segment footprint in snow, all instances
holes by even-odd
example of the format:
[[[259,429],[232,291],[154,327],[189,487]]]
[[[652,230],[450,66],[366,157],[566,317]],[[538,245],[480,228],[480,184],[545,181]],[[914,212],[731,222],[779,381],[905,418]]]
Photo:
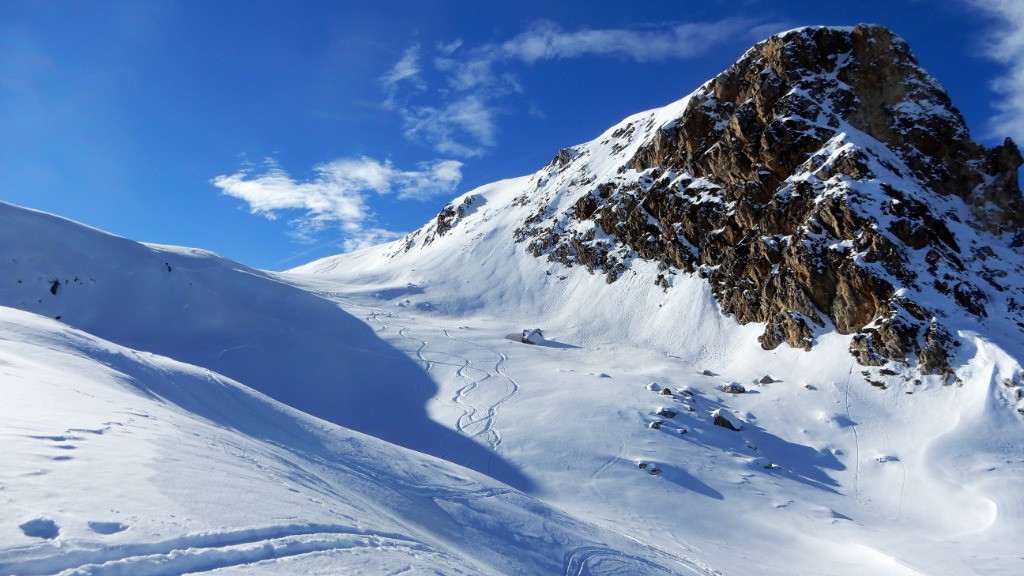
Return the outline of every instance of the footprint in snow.
[[[47,539],[53,539],[57,537],[60,531],[56,522],[50,519],[38,518],[23,523],[19,527],[26,536]]]
[[[96,533],[104,535],[111,535],[128,529],[128,526],[119,522],[90,521],[88,524],[89,528]]]

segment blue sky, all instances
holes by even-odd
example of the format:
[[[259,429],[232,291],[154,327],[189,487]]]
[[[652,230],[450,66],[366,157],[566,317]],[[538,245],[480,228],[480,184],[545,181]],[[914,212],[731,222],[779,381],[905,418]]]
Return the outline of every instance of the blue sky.
[[[591,139],[625,116],[677,100],[732,63],[753,43],[779,31],[802,25],[880,22],[907,39],[921,63],[943,84],[965,116],[975,138],[991,146],[1009,135],[1024,143],[1024,2],[1017,0],[860,0],[856,2],[755,0],[535,2],[197,1],[159,2],[0,0],[0,200],[56,213],[135,240],[206,248],[259,268],[282,269],[410,231],[427,221],[452,197],[485,183],[536,171],[561,148]]]

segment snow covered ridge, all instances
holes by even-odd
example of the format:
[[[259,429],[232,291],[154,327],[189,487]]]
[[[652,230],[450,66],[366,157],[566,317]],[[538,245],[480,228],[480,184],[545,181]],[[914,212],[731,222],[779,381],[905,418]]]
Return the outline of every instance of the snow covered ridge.
[[[883,27],[863,25],[851,28],[809,27],[785,32],[756,45],[733,66],[678,103],[624,120],[594,141],[562,150],[549,165],[527,179],[482,188],[454,201],[435,222],[395,245],[412,252],[462,229],[445,250],[469,251],[467,243],[510,234],[527,252],[554,265],[547,271],[560,278],[564,269],[581,266],[613,283],[628,274],[641,274],[671,295],[683,275],[705,278],[720,308],[740,322],[764,325],[759,341],[766,350],[785,344],[810,349],[828,331],[852,336],[850,351],[863,366],[882,366],[892,362],[953,380],[955,367],[965,362],[957,332],[963,330],[1024,335],[1024,286],[1014,280],[1024,272],[1024,208],[1016,174],[1023,160],[1012,140],[990,150],[972,141],[962,117],[940,85],[918,65],[906,43]],[[468,218],[469,212],[484,205],[516,216]]]

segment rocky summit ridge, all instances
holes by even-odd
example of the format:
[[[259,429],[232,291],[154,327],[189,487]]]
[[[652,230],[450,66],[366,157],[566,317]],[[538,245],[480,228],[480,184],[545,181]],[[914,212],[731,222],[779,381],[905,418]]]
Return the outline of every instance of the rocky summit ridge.
[[[567,266],[582,266],[614,283],[638,260],[658,262],[659,275],[651,280],[668,290],[677,274],[698,274],[708,281],[721,310],[741,323],[764,323],[760,345],[769,350],[783,344],[810,349],[820,334],[832,330],[852,336],[850,351],[862,365],[880,366],[894,361],[929,374],[948,374],[956,360],[959,329],[983,331],[988,322],[1003,322],[1008,330],[1024,332],[1022,258],[1024,208],[1017,178],[1023,158],[1012,140],[990,149],[973,141],[961,115],[937,81],[921,68],[906,42],[882,26],[860,25],[851,28],[807,27],[778,34],[752,47],[732,66],[681,101],[660,110],[631,117],[593,142],[562,150],[508,207],[526,212],[513,238],[534,256]],[[451,231],[477,198],[471,193],[446,207],[431,226],[406,238],[405,249],[429,243]]]

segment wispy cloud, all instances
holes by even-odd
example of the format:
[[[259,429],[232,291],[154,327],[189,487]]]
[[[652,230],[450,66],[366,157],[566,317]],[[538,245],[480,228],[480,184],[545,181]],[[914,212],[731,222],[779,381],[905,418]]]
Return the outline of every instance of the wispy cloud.
[[[405,126],[405,137],[410,140],[420,140],[430,143],[439,153],[463,157],[472,157],[481,156],[487,147],[495,143],[496,136],[495,111],[490,107],[477,95],[470,95],[450,103],[443,108],[427,106],[413,106],[405,108],[401,111]]]
[[[366,204],[370,194],[393,195],[400,199],[424,200],[435,196],[452,194],[461,180],[462,163],[454,160],[443,160],[418,164],[416,170],[400,170],[387,161],[382,162],[368,157],[339,159],[314,167],[314,178],[304,181],[295,180],[272,159],[266,159],[261,166],[214,178],[211,182],[226,195],[246,201],[251,213],[274,220],[283,212],[300,214],[288,222],[293,226],[293,237],[301,241],[310,241],[325,229],[336,226],[344,235],[346,250],[394,238],[401,235],[372,226],[373,214]]]
[[[992,88],[1005,99],[996,104],[997,113],[990,120],[989,126],[993,135],[1000,136],[1010,135],[1019,143],[1024,143],[1024,3],[1019,0],[967,0],[968,4],[989,12],[993,17],[993,33],[988,37],[985,48],[988,56],[1006,66],[1006,73],[992,83]]]
[[[492,49],[497,56],[507,59],[516,59],[529,63],[544,60],[575,58],[588,55],[617,55],[639,62],[672,59],[682,60],[697,57],[715,46],[734,39],[737,34],[746,32],[754,23],[748,19],[731,18],[711,23],[685,23],[662,29],[635,30],[631,29],[585,29],[577,31],[566,31],[556,24],[547,21],[535,22],[528,30]]]
[[[420,45],[413,45],[407,49],[397,63],[382,76],[380,80],[387,95],[385,106],[391,108],[394,104],[394,99],[400,87],[403,82],[411,84],[414,88],[420,90],[424,89],[424,84],[420,76],[421,71],[420,62]]]
[[[656,61],[693,59],[738,38],[758,39],[767,29],[780,27],[744,18],[731,18],[714,22],[681,24],[633,29],[590,29],[566,30],[550,21],[537,21],[509,40],[468,48],[460,40],[435,46],[433,58],[425,58],[419,45],[408,48],[399,60],[381,79],[386,98],[385,105],[401,114],[407,139],[424,142],[440,152],[463,157],[479,156],[496,143],[502,101],[511,95],[525,92],[513,70],[515,65],[530,65],[541,61],[560,60],[588,57],[613,57],[642,63]],[[433,91],[427,90],[428,76],[438,84]],[[402,89],[407,85],[414,89],[404,95]],[[439,97],[440,101],[424,102]]]

